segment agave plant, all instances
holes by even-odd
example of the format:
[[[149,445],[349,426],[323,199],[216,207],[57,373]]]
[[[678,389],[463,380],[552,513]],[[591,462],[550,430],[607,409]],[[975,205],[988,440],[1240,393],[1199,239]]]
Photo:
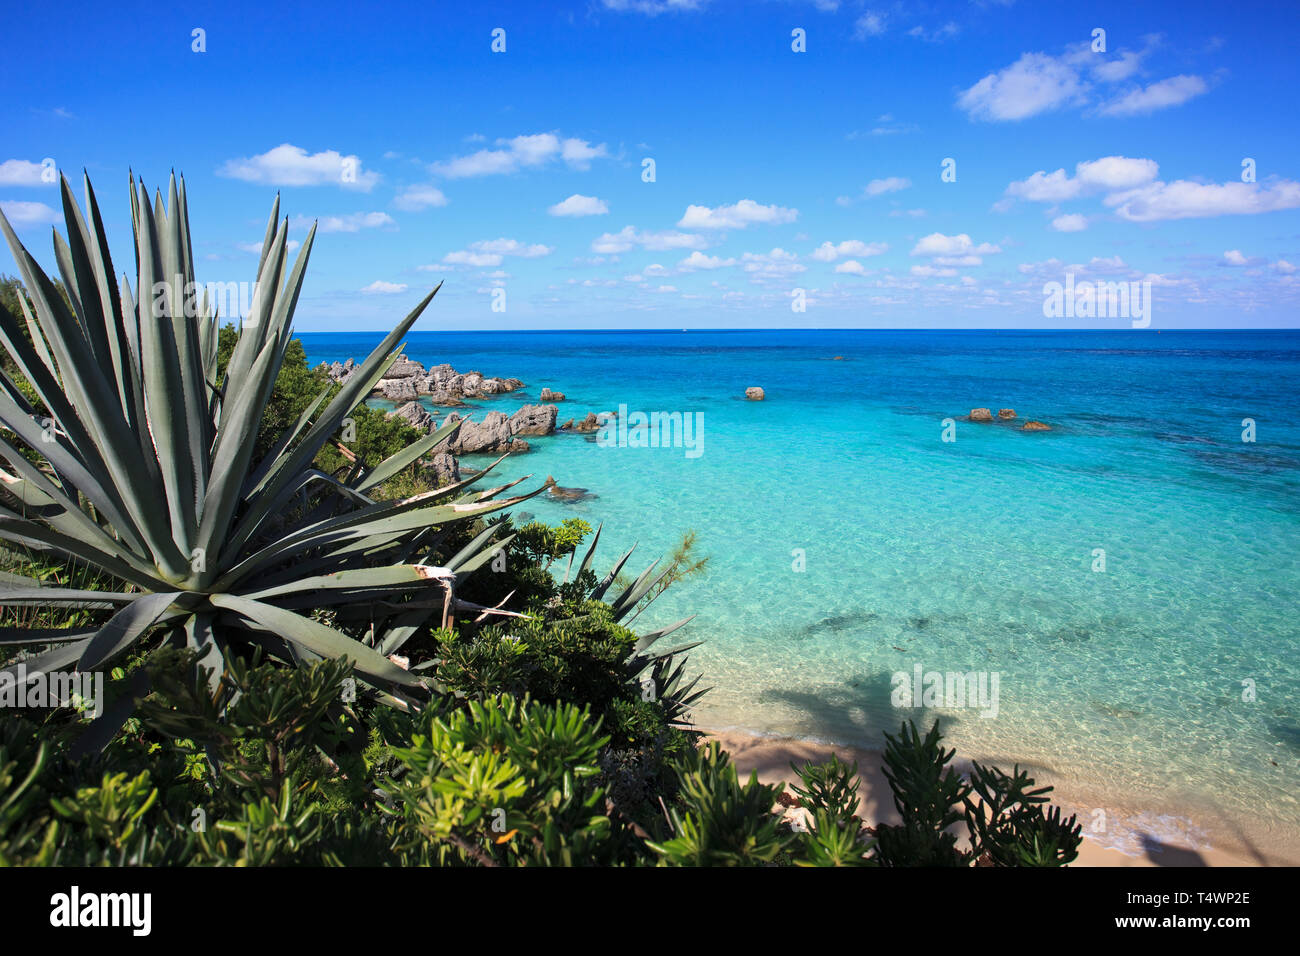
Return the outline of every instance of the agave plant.
[[[68,303],[0,215],[0,222],[31,301],[21,318],[0,309],[0,339],[40,403],[32,403],[12,377],[0,371],[0,490],[0,538],[44,554],[76,558],[122,582],[120,591],[61,588],[10,575],[0,589],[0,604],[102,609],[102,624],[53,630],[4,629],[0,644],[54,645],[25,661],[27,671],[96,670],[140,646],[145,635],[165,634],[167,643],[194,648],[216,675],[222,671],[222,654],[232,643],[254,643],[284,661],[348,658],[363,681],[390,700],[415,700],[424,693],[420,679],[385,656],[440,608],[445,622],[458,610],[455,582],[484,564],[501,545],[493,523],[443,566],[429,564],[450,527],[511,506],[538,493],[500,497],[522,480],[481,492],[469,491],[491,468],[466,481],[397,501],[375,501],[366,494],[448,437],[456,426],[437,430],[371,470],[337,478],[315,468],[312,461],[400,354],[399,342],[438,291],[430,292],[340,387],[330,385],[259,461],[252,461],[258,428],[291,337],[291,324],[315,234],[314,225],[290,267],[278,196],[270,214],[249,309],[222,381],[217,381],[218,318],[205,295],[197,296],[184,183],[172,177],[166,203],[130,177],[137,281],[117,283],[95,194],[86,177],[84,215],[65,177],[60,178],[67,239],[54,234],[54,250]],[[309,613],[368,607],[370,626],[361,640]]]

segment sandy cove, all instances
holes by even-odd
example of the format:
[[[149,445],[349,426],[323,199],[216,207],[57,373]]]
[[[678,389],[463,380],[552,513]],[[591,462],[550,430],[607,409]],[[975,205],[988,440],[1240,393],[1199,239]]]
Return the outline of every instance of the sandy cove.
[[[1159,813],[1189,819],[1211,840],[1211,846],[1165,837],[1158,840],[1125,823],[1128,815],[1117,810],[1110,815],[1117,832],[1124,832],[1136,852],[1132,854],[1101,844],[1087,833],[1089,821],[1082,808],[1100,805],[1085,794],[1072,790],[1068,782],[1038,774],[1036,784],[1055,786],[1050,798],[1068,814],[1077,811],[1086,831],[1075,866],[1127,867],[1230,866],[1300,866],[1300,835],[1246,834],[1239,827],[1211,807],[1164,809]],[[790,763],[824,762],[837,753],[843,761],[857,761],[861,778],[859,814],[868,824],[899,822],[888,784],[882,772],[883,752],[806,740],[728,731],[704,731],[709,739],[716,740],[729,752],[743,779],[755,771],[763,784],[787,783],[797,780]],[[959,754],[952,763],[960,771],[966,769]]]

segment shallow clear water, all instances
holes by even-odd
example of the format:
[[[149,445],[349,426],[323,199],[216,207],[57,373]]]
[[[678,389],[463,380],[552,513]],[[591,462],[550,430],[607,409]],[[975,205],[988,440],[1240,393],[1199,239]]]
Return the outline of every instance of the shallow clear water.
[[[511,412],[547,386],[567,393],[560,420],[626,405],[629,411],[702,413],[703,441],[698,458],[681,448],[604,447],[576,434],[532,439],[533,453],[502,463],[502,476],[553,474],[561,485],[587,487],[596,497],[570,504],[536,498],[524,509],[552,523],[572,514],[605,524],[597,566],[606,566],[635,540],[643,564],[669,551],[688,528],[696,530],[710,570],[668,592],[638,624],[664,624],[694,612],[698,619],[671,639],[707,641],[691,655],[713,689],[696,715],[700,723],[874,746],[905,717],[942,721],[962,756],[1022,761],[1134,808],[1215,804],[1233,818],[1293,832],[1300,826],[1300,615],[1300,333],[861,332],[416,333],[406,351],[419,361],[525,380],[529,389],[481,405]],[[997,717],[960,707],[903,710],[891,704],[891,674],[924,670],[999,674]],[[379,341],[378,334],[303,334],[311,362],[360,357]],[[1042,434],[960,420],[974,406],[1006,407],[1054,426]],[[750,385],[766,388],[763,403],[743,400]],[[1241,440],[1246,417],[1256,421],[1256,442]],[[955,419],[955,442],[941,440],[947,417]],[[1094,549],[1105,549],[1105,571],[1096,571]]]

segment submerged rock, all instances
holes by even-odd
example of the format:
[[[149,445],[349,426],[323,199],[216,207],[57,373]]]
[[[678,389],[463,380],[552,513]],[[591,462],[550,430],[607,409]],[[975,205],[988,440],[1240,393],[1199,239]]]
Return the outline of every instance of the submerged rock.
[[[1051,426],[1041,422],[1030,420],[1023,425],[1021,430],[1032,431],[1042,431],[1051,430]]]
[[[765,399],[765,393],[763,388],[755,386],[746,388],[745,393],[746,399],[754,401],[761,401]]]
[[[575,487],[570,488],[553,485],[546,492],[552,497],[567,503],[572,503],[597,498],[588,489]]]

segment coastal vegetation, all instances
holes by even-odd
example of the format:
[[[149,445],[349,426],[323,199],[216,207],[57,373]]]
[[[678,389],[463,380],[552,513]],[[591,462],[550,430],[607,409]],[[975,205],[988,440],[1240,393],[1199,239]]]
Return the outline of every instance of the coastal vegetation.
[[[554,527],[521,519],[511,510],[552,484],[515,491],[526,479],[486,488],[492,465],[464,480],[440,482],[421,462],[461,426],[457,420],[424,434],[364,404],[368,393],[400,357],[400,340],[437,293],[432,291],[341,384],[308,364],[291,326],[315,230],[291,263],[278,198],[266,230],[250,313],[236,329],[197,295],[183,180],[155,197],[131,180],[137,282],[118,285],[96,199],[87,179],[84,213],[62,180],[67,236],[54,244],[62,281],[48,278],[0,215],[21,278],[0,293],[0,334],[8,354],[0,371],[0,534],[5,572],[0,580],[0,681],[6,694],[22,686],[0,720],[0,863],[12,865],[1063,865],[1074,859],[1081,833],[1025,774],[980,767],[958,775],[938,732],[904,724],[884,755],[900,824],[869,827],[857,815],[858,768],[837,762],[799,767],[794,793],[739,776],[728,754],[693,727],[689,713],[705,692],[687,668],[688,645],[661,646],[690,619],[640,634],[630,626],[666,586],[705,569],[691,534],[665,565],[625,574],[632,551],[598,571],[599,530],[575,518]],[[46,674],[107,672],[104,700],[36,698]]]

